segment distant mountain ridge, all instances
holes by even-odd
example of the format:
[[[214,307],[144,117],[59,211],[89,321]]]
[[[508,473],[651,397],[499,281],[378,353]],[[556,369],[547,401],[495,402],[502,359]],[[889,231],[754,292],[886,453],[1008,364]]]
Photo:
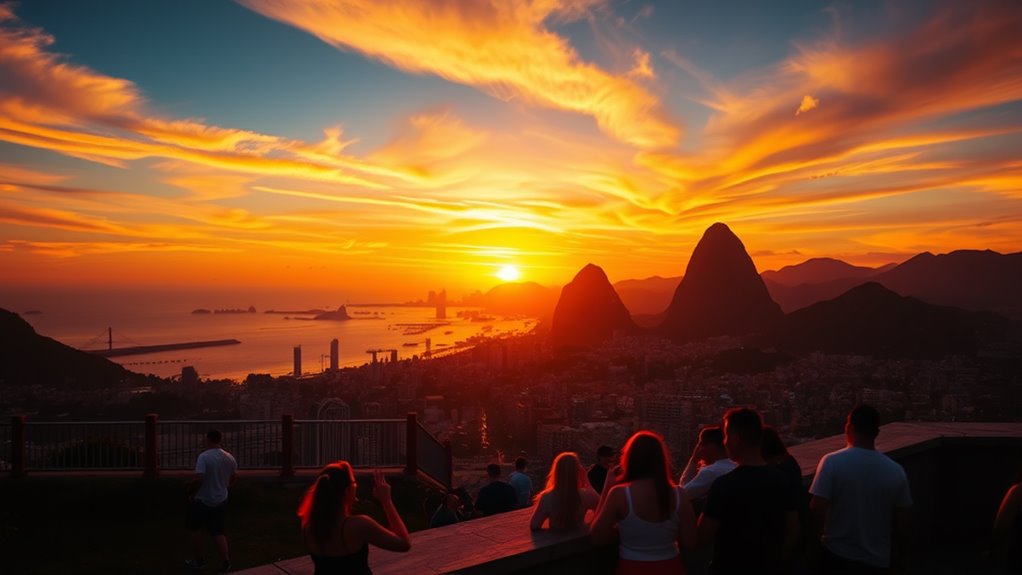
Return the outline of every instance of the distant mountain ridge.
[[[669,337],[677,339],[695,339],[720,335],[742,335],[763,330],[770,327],[782,317],[781,309],[771,298],[741,240],[724,223],[715,223],[706,230],[694,250],[683,277],[666,311],[663,323],[658,331]]]
[[[487,312],[508,315],[526,315],[539,318],[544,321],[551,319],[557,300],[559,292],[553,288],[546,287],[534,282],[509,282],[496,285],[485,293],[477,292],[462,299],[461,305],[484,308]]]
[[[1016,319],[1022,319],[1022,268],[1022,253],[1002,254],[988,250],[960,250],[937,256],[926,251],[898,265],[876,268],[876,273],[863,277],[869,268],[859,268],[849,276],[836,278],[822,274],[792,274],[789,269],[805,265],[810,262],[763,274],[768,290],[785,312],[791,312],[817,302],[835,298],[848,290],[869,280],[875,281],[901,295],[914,297],[931,304],[952,306],[979,311],[991,311]],[[815,283],[807,282],[795,285],[789,283],[795,278],[822,280]],[[777,277],[783,270],[789,270],[786,276]]]
[[[819,284],[837,280],[854,278],[861,279],[872,277],[893,268],[896,264],[888,264],[879,268],[872,268],[854,265],[832,258],[812,258],[799,264],[786,266],[777,271],[769,270],[765,271],[760,274],[764,281],[790,286],[796,286],[804,284]]]
[[[668,277],[662,277],[657,275],[640,280],[623,280],[612,285],[632,315],[644,315],[661,314],[667,309],[676,290],[683,278],[682,276]]]

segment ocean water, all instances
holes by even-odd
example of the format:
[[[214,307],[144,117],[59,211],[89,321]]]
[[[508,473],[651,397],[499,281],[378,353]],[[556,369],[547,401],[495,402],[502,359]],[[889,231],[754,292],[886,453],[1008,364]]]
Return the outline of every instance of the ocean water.
[[[361,365],[371,359],[367,349],[397,349],[399,360],[424,354],[428,337],[435,355],[473,336],[525,333],[535,324],[531,319],[494,317],[492,321],[475,322],[455,315],[464,308],[447,308],[449,325],[435,328],[420,334],[406,335],[401,323],[424,323],[436,321],[434,308],[393,306],[349,307],[347,312],[355,319],[343,321],[297,319],[265,312],[233,314],[191,314],[193,307],[156,302],[125,301],[122,306],[111,302],[104,305],[51,305],[38,314],[26,314],[16,308],[38,333],[79,349],[106,349],[108,327],[112,329],[115,348],[142,345],[155,345],[194,341],[237,339],[242,344],[109,358],[133,371],[167,377],[181,374],[182,367],[193,366],[203,378],[225,378],[243,380],[248,373],[290,374],[293,370],[293,347],[302,346],[302,373],[318,373],[329,366],[330,340],[339,339],[339,363],[341,367]],[[389,359],[389,351],[380,355]]]

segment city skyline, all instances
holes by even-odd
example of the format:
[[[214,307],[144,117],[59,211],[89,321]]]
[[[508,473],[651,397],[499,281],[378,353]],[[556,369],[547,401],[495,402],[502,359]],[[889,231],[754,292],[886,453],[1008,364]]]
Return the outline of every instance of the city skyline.
[[[742,237],[760,272],[826,255],[868,267],[905,260],[918,252],[977,248],[1016,253],[1022,245],[1022,165],[1011,151],[1022,147],[1022,58],[1016,38],[1022,9],[1010,2],[849,5],[813,2],[715,7],[684,3],[574,1],[510,2],[240,1],[144,5],[35,2],[0,6],[0,186],[6,199],[0,211],[0,261],[14,286],[258,287],[283,290],[335,286],[349,298],[408,299],[445,286],[453,296],[488,288],[508,278],[562,286],[588,261],[601,266],[613,280],[681,274],[701,233],[714,221],[724,221]]]

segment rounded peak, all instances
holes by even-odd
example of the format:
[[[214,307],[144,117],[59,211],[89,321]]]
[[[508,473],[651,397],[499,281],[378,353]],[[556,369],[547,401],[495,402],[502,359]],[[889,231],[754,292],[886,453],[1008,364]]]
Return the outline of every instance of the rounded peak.
[[[704,237],[713,234],[715,235],[720,234],[725,234],[730,236],[734,236],[734,234],[727,225],[721,222],[716,222],[705,230]]]
[[[573,279],[572,282],[581,281],[597,281],[610,282],[606,274],[602,268],[592,263],[588,263],[579,271]]]

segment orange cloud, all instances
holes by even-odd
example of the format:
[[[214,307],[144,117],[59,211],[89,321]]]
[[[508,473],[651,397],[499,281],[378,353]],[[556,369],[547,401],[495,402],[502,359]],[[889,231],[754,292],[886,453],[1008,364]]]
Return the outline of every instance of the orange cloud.
[[[802,100],[798,108],[795,113],[796,116],[809,111],[815,108],[819,105],[819,100],[814,98],[809,95],[805,95]]]
[[[520,98],[530,103],[592,116],[603,131],[627,143],[644,148],[675,145],[681,130],[662,114],[657,97],[625,77],[618,77],[582,60],[569,42],[546,27],[545,21],[578,18],[593,2],[576,2],[505,0],[404,0],[385,2],[373,0],[239,0],[242,4],[270,18],[295,26],[339,48],[351,49],[407,72],[433,74],[460,84],[473,86],[502,99]]]

